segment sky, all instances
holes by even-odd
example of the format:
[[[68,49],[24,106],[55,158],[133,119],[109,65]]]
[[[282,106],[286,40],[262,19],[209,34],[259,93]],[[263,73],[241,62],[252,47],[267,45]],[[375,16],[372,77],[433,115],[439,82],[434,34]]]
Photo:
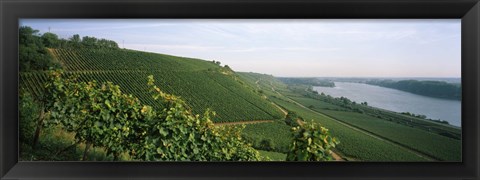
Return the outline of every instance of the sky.
[[[235,71],[263,73],[281,77],[461,77],[461,20],[457,19],[369,20],[323,19],[310,20],[304,19],[265,19],[261,20],[207,19],[20,19],[20,26],[29,26],[40,31],[40,33],[51,32],[62,38],[68,38],[75,34],[113,40],[123,48],[187,57],[219,61],[224,65],[228,65]]]

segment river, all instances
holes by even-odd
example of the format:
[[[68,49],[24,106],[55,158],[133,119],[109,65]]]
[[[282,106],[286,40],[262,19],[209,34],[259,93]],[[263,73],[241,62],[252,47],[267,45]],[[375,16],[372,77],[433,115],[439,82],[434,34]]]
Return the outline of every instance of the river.
[[[314,87],[313,89],[320,93],[322,92],[333,97],[340,97],[342,96],[358,103],[367,102],[369,106],[376,107],[397,112],[407,112],[424,115],[431,119],[438,119],[447,121],[452,125],[461,127],[461,101],[442,99],[418,95],[407,92],[394,89],[359,83],[339,82],[335,82],[335,87]]]

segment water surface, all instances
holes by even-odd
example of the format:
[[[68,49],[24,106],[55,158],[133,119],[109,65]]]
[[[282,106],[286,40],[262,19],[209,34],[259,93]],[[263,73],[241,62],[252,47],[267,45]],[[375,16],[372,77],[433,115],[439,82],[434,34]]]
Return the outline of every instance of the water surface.
[[[358,103],[367,102],[369,106],[371,106],[398,112],[408,112],[425,115],[431,119],[438,119],[447,121],[452,125],[460,127],[461,125],[461,101],[455,100],[449,100],[418,95],[407,92],[394,89],[359,83],[339,82],[335,82],[335,87],[332,88],[328,87],[314,87],[313,89],[320,93],[322,92],[333,97],[340,97],[342,96]]]

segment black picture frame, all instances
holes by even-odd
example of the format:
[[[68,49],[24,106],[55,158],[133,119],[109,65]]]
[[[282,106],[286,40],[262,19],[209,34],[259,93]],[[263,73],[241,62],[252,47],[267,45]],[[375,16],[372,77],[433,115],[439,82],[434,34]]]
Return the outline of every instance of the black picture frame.
[[[480,125],[479,121],[480,83],[480,4],[478,0],[297,0],[176,0],[142,1],[126,0],[122,1],[94,0],[37,0],[0,0],[0,25],[1,29],[0,44],[1,59],[0,64],[0,179],[473,179],[480,179]],[[462,135],[463,139],[462,162],[383,163],[375,162],[327,162],[323,163],[313,162],[214,162],[92,162],[18,162],[18,41],[18,18],[212,18],[233,19],[246,18],[279,19],[304,18],[308,19],[317,18],[371,18],[392,19],[399,18],[416,19],[461,18],[462,74]]]

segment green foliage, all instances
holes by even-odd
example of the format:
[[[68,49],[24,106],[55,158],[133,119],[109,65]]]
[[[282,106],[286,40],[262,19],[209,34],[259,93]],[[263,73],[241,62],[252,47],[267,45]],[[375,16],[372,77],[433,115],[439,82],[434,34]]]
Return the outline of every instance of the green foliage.
[[[243,161],[260,160],[260,156],[258,152],[244,142],[241,137],[241,131],[244,127],[214,127],[213,123],[210,118],[214,113],[207,110],[201,118],[199,115],[193,116],[186,107],[184,102],[176,96],[165,93],[158,88],[154,82],[153,76],[149,76],[148,84],[155,99],[159,100],[166,106],[161,112],[153,112],[152,120],[147,122],[149,128],[144,133],[148,135],[143,139],[135,149],[134,157],[146,160],[164,160],[197,161]]]
[[[147,105],[143,105],[135,98],[120,91],[120,87],[109,82],[99,85],[95,82],[78,82],[74,79],[64,77],[63,73],[59,71],[53,71],[49,74],[51,79],[47,85],[47,89],[51,88],[54,102],[50,112],[50,123],[59,124],[67,131],[75,133],[76,142],[82,142],[106,148],[107,153],[117,157],[122,153],[128,153],[133,159],[150,161],[169,160],[212,161],[237,161],[258,160],[262,159],[257,151],[242,141],[240,127],[228,128],[215,128],[210,118],[213,113],[206,111],[203,117],[192,115],[181,99],[175,96],[163,92],[154,83],[153,76],[149,76],[148,84],[155,100],[162,104],[163,109],[155,109]]]
[[[19,155],[19,161],[57,161],[68,160],[75,161],[80,159],[82,152],[81,150],[76,148],[75,146],[69,147],[72,143],[70,138],[63,136],[57,136],[51,131],[55,131],[56,129],[52,127],[49,131],[42,133],[37,149],[33,149],[29,144],[21,143],[19,145],[20,150]]]
[[[49,32],[48,32],[46,33],[45,33],[41,36],[43,44],[47,47],[53,48],[58,47],[60,46],[61,42],[57,35]]]
[[[34,132],[36,127],[36,123],[40,113],[40,108],[36,102],[34,101],[33,97],[30,93],[22,91],[19,98],[19,139],[20,143],[30,144],[34,135]]]
[[[20,71],[25,72],[25,71],[40,70],[46,70],[52,67],[59,68],[60,66],[59,64],[54,62],[52,56],[48,52],[44,44],[43,43],[42,38],[38,35],[38,31],[26,26],[22,26],[19,30],[19,61]]]
[[[416,114],[408,112],[403,112],[399,113],[402,114],[415,117],[423,119],[426,119],[426,115]],[[447,123],[448,125],[448,122]]]
[[[314,86],[331,87],[335,87],[335,83],[329,80],[325,80],[316,78],[278,78],[278,79],[287,84],[294,85],[305,85]]]
[[[258,150],[261,156],[262,156],[269,159],[271,161],[285,161],[286,159],[286,154],[282,153],[275,152],[269,151]]]
[[[242,137],[256,149],[266,150],[271,151],[286,153],[289,151],[289,147],[292,142],[292,136],[290,132],[290,127],[283,122],[279,121],[273,121],[275,122],[264,123],[248,124],[245,128],[242,133]]]
[[[103,48],[107,48],[118,49],[118,45],[115,41],[103,39],[98,39],[94,37],[84,36],[81,41],[82,42],[77,41],[77,39],[74,39],[76,40],[71,42],[73,43],[77,43],[77,47],[79,43],[80,48],[81,47],[88,48],[96,48],[94,49]]]
[[[397,81],[387,80],[373,80],[365,83],[369,84],[396,89],[409,92],[416,94],[432,97],[442,98],[449,99],[461,100],[461,96],[462,92],[461,89],[461,85],[459,84],[448,83],[443,81],[428,81],[406,80]]]
[[[285,118],[285,123],[290,126],[294,127],[299,126],[298,121],[299,120],[303,121],[303,118],[297,115],[295,112],[289,111]]]
[[[77,142],[85,142],[97,146],[101,146],[107,148],[107,154],[112,154],[117,155],[129,148],[128,138],[131,133],[129,129],[130,125],[137,123],[140,113],[140,104],[138,100],[130,95],[123,94],[120,90],[119,86],[114,85],[111,83],[106,83],[99,85],[95,82],[83,82],[77,83],[75,79],[66,79],[61,72],[53,71],[49,76],[53,79],[46,85],[48,89],[53,89],[51,93],[53,94],[54,100],[53,104],[50,109],[51,121],[48,123],[61,124],[67,131],[75,133],[75,138]]]
[[[328,130],[317,123],[310,122],[306,122],[301,126],[292,128],[292,131],[294,138],[290,151],[287,155],[287,161],[322,161],[333,160],[330,149],[335,147],[336,145],[340,143],[336,138],[332,138]]]
[[[274,149],[275,146],[272,140],[270,139],[263,139],[263,141],[262,139],[260,143],[261,149],[262,149],[270,151]]]

